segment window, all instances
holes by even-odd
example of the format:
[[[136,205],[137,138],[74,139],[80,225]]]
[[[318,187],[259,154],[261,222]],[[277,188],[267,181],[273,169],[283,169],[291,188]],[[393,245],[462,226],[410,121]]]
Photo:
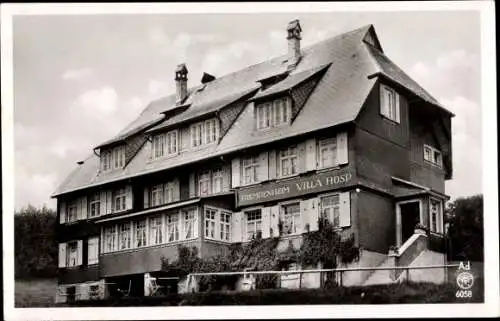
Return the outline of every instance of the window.
[[[174,130],[169,132],[153,136],[152,149],[152,154],[153,158],[160,158],[164,156],[170,156],[178,154],[178,131]]]
[[[106,171],[114,169],[122,168],[125,164],[125,146],[119,146],[106,150],[101,150],[100,158],[102,171]]]
[[[153,137],[153,154],[154,158],[159,158],[163,156],[164,154],[164,136],[162,135],[157,135]]]
[[[332,195],[326,196],[321,198],[320,209],[321,217],[328,220],[334,227],[340,226],[340,203],[339,194],[334,194],[336,195]]]
[[[125,149],[121,146],[119,147],[117,147],[112,150],[112,158],[114,166],[115,169],[123,167],[125,163]]]
[[[256,117],[257,129],[266,129],[271,127],[278,126],[285,124],[290,122],[291,116],[291,112],[290,99],[286,98],[281,98],[268,102],[262,103],[256,107]]]
[[[198,184],[198,194],[201,196],[211,194],[210,184],[211,178],[210,171],[204,171],[199,175]]]
[[[131,226],[130,222],[128,222],[119,225],[119,250],[122,250],[131,248]]]
[[[155,216],[157,217],[150,218],[149,227],[149,234],[150,240],[149,244],[151,245],[155,245],[160,244],[163,242],[162,235],[162,220],[161,216]]]
[[[122,211],[126,209],[126,189],[124,188],[116,191],[113,199],[114,203],[114,210],[115,212]]]
[[[104,251],[106,252],[110,252],[115,251],[117,247],[116,232],[116,226],[114,225],[112,226],[104,229],[104,246],[105,244]]]
[[[222,168],[217,168],[212,171],[212,179],[213,193],[221,193],[223,190],[223,173]]]
[[[243,166],[242,165],[243,173],[243,181],[245,185],[254,183],[258,182],[259,157],[247,157],[242,160]]]
[[[178,148],[178,132],[176,131],[171,131],[166,134],[166,141],[167,151],[167,155],[172,155],[177,154]]]
[[[100,215],[100,193],[95,193],[90,197],[89,208],[89,217],[96,217]]]
[[[216,225],[216,210],[207,208],[206,210],[205,208],[205,237],[214,239],[216,235],[215,231]]]
[[[286,149],[279,151],[279,157],[278,164],[280,169],[279,173],[281,177],[289,176],[297,174],[297,146],[293,146]]]
[[[293,203],[291,204],[282,205],[281,210],[281,219],[283,223],[283,235],[295,234],[300,232],[300,203]]]
[[[194,237],[195,235],[195,231],[196,227],[195,222],[196,219],[195,214],[195,210],[191,209],[192,210],[187,210],[181,211],[183,222],[182,227],[183,225],[183,239],[190,239]]]
[[[107,151],[103,151],[100,158],[101,160],[101,166],[103,171],[106,171],[111,169],[111,154]]]
[[[78,246],[77,242],[69,242],[67,245],[67,253],[66,257],[67,259],[66,266],[69,267],[73,267],[78,265]]]
[[[249,241],[257,237],[258,234],[262,233],[262,219],[261,210],[259,209],[260,210],[256,210],[245,212],[246,216],[246,239]]]
[[[140,220],[142,221],[137,221],[134,223],[135,227],[135,236],[136,234],[135,242],[135,246],[138,247],[142,247],[147,245],[146,242],[147,238],[146,237],[146,221],[144,220]]]
[[[431,199],[430,202],[430,231],[438,233],[442,233],[442,202],[435,199]]]
[[[163,184],[159,184],[152,187],[151,192],[151,206],[157,206],[165,203],[163,197],[164,195]]]
[[[323,139],[318,141],[318,158],[319,168],[325,168],[335,166],[337,161],[336,160],[337,149],[336,138],[329,138]]]
[[[165,203],[170,203],[175,201],[174,196],[174,192],[175,186],[173,182],[169,182],[165,184],[164,197]]]
[[[75,203],[68,205],[68,222],[73,222],[77,220],[77,207],[76,203]]]
[[[442,156],[441,152],[437,149],[433,147],[428,145],[424,145],[424,160],[429,162],[439,167],[442,167]]]
[[[167,216],[167,241],[170,242],[178,241],[179,239],[179,218],[178,214],[171,214]]]
[[[231,239],[231,213],[224,212],[220,212],[220,239],[224,241],[230,241]]]
[[[99,248],[99,238],[97,237],[93,237],[88,239],[88,259],[87,261],[88,265],[94,264],[98,264]]]
[[[389,119],[399,123],[399,96],[394,90],[387,86],[381,85],[381,102],[380,100],[381,108],[381,114]]]
[[[197,147],[203,144],[210,144],[216,142],[219,134],[219,124],[216,118],[205,120],[206,121],[196,123],[191,126],[191,135],[192,147]]]

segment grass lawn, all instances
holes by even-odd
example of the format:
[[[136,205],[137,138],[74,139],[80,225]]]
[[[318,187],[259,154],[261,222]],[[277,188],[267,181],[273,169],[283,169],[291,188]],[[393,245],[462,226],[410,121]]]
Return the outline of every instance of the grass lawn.
[[[50,307],[55,306],[55,298],[57,283],[57,279],[34,279],[30,280],[15,280],[15,308],[34,307]]]

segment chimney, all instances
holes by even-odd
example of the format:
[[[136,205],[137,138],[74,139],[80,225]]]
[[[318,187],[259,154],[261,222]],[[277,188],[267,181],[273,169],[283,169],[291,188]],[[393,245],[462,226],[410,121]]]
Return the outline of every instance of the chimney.
[[[287,29],[288,51],[288,69],[293,69],[298,63],[301,57],[300,46],[301,35],[300,34],[302,30],[298,19],[289,22]]]
[[[179,64],[176,68],[175,72],[176,90],[176,103],[179,104],[183,103],[187,96],[187,77],[188,71],[184,63],[183,64]]]

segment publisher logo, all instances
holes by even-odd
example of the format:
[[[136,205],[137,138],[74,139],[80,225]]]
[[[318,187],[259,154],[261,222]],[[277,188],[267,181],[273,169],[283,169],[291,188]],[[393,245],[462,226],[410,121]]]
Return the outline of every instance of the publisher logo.
[[[456,298],[472,298],[472,293],[471,289],[474,283],[474,277],[471,272],[470,262],[461,262],[458,268],[456,280],[457,285],[461,289],[456,292]]]
[[[456,281],[457,281],[457,284],[461,289],[466,290],[471,289],[473,285],[474,281],[474,278],[472,274],[468,272],[460,272],[462,273],[458,274]]]

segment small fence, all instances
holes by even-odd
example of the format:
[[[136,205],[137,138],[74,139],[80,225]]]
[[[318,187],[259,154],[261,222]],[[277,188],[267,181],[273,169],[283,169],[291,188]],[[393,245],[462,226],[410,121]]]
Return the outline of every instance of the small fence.
[[[339,286],[348,286],[380,284],[386,284],[400,282],[430,282],[440,284],[450,282],[455,282],[455,277],[459,264],[451,264],[447,265],[411,266],[397,267],[369,267],[347,268],[321,269],[296,270],[288,271],[253,271],[229,272],[191,273],[187,278],[187,291],[192,292],[199,292],[198,283],[202,277],[236,277],[242,283],[240,288],[236,285],[234,289],[239,290],[252,289],[277,288],[315,288],[322,287],[328,284]],[[269,281],[265,287],[256,280],[259,276],[273,276],[276,280],[274,286],[269,286]]]

